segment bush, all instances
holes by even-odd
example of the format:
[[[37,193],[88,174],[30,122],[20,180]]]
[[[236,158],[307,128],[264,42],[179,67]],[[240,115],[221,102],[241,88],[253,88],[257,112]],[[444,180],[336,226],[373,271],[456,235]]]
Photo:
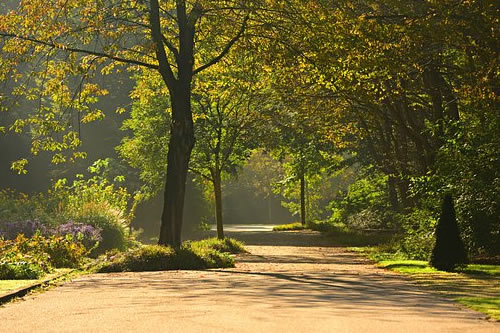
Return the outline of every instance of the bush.
[[[402,254],[407,258],[417,260],[429,260],[430,255],[435,241],[434,230],[437,222],[430,210],[426,209],[414,209],[412,212],[404,216],[402,225],[404,233],[400,242],[399,251]]]
[[[53,196],[49,196],[41,194],[37,194],[31,196],[8,189],[0,190],[0,226],[5,223],[12,221],[36,222],[37,224],[54,225],[58,219],[49,212],[54,206],[57,199]]]
[[[372,208],[367,208],[362,210],[347,217],[346,224],[348,228],[356,230],[371,229],[380,229],[384,227],[384,223],[380,213]]]
[[[44,237],[38,232],[32,238],[27,238],[22,234],[18,235],[15,240],[0,240],[0,268],[2,271],[3,278],[13,277],[18,278],[37,278],[43,274],[51,271],[53,267],[58,268],[76,268],[80,267],[86,254],[86,250],[84,246],[70,235],[64,237],[58,236]]]
[[[334,231],[335,227],[333,224],[329,223],[326,221],[312,221],[308,223],[307,222],[307,227],[311,229],[312,230],[323,232],[329,232]]]
[[[93,269],[97,272],[149,271],[157,271],[166,270],[219,268],[234,267],[234,260],[229,253],[239,253],[245,251],[241,243],[231,239],[219,240],[214,238],[200,241],[187,241],[180,248],[176,249],[169,247],[157,245],[146,245],[124,252],[112,251],[100,257]]]
[[[171,258],[175,255],[175,251],[170,247],[155,245],[147,245],[124,252],[120,252],[112,251],[106,255],[100,258],[95,268],[96,272],[112,272],[135,271],[154,271],[171,269]]]
[[[222,240],[215,237],[214,238],[210,238],[198,241],[188,241],[184,242],[184,246],[186,247],[199,248],[197,249],[209,248],[221,252],[234,254],[243,253],[247,252],[245,248],[243,243],[237,240],[230,238],[225,238]]]
[[[78,268],[80,267],[87,252],[84,245],[76,240],[70,235],[64,237],[52,236],[44,240],[40,240],[45,248],[45,252],[50,255],[50,264],[56,268]]]
[[[119,212],[104,204],[88,204],[83,207],[81,212],[79,215],[75,214],[72,216],[77,222],[90,225],[97,229],[101,230],[100,234],[101,240],[98,245],[97,248],[92,251],[91,255],[96,256],[110,250],[115,249],[122,251],[127,249],[130,235],[127,222],[122,219]]]
[[[36,244],[26,244],[30,241],[22,235],[20,235],[14,240],[4,240],[0,238],[0,279],[37,279],[45,273],[51,271],[50,259],[49,255],[43,251],[36,251],[30,252],[26,251],[28,246],[33,246]]]
[[[19,234],[22,234],[29,238],[31,238],[38,230],[45,234],[49,233],[49,228],[48,228],[38,220],[33,220],[27,219],[25,220],[17,220],[0,222],[0,237],[3,237],[4,239],[11,240],[15,239]]]
[[[45,273],[40,267],[35,264],[21,261],[17,262],[6,262],[0,261],[0,280],[17,280],[38,279]]]
[[[441,214],[436,229],[436,241],[432,253],[430,264],[437,269],[447,271],[453,271],[458,268],[464,266],[467,262],[467,256],[463,242],[460,236],[458,225],[456,219],[454,206],[452,197],[449,194],[444,197]]]
[[[273,231],[285,231],[302,230],[307,228],[300,223],[302,222],[297,222],[293,223],[281,225],[280,225],[273,227]]]
[[[91,225],[69,221],[70,222],[60,225],[50,232],[53,234],[65,237],[68,235],[70,235],[75,239],[82,243],[89,253],[96,248],[99,244],[102,239],[101,233],[102,229],[91,226]]]

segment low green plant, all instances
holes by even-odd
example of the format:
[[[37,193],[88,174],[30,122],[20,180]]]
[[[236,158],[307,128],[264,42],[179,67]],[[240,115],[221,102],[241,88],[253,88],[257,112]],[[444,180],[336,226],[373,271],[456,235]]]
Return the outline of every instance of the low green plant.
[[[330,232],[335,230],[336,226],[333,225],[333,224],[326,221],[312,221],[308,223],[307,222],[307,227],[313,230],[323,232]]]
[[[211,238],[205,239],[198,241],[188,241],[184,242],[183,246],[188,247],[202,249],[206,248],[215,250],[220,252],[227,253],[235,254],[242,253],[247,253],[244,243],[235,239],[231,238],[225,238],[221,240],[215,237]]]
[[[301,230],[306,229],[306,226],[302,225],[300,222],[296,222],[294,223],[279,225],[276,226],[271,230],[276,231],[286,231]]]
[[[458,302],[475,310],[486,314],[495,320],[500,321],[500,297],[461,297],[456,299]]]
[[[137,248],[131,249],[125,252],[111,251],[100,257],[92,270],[98,272],[151,271],[185,269],[197,269],[234,267],[234,260],[230,253],[239,253],[245,251],[242,243],[231,239],[219,240],[215,238],[199,241],[190,241],[184,242],[180,248],[175,249],[167,246],[153,245],[144,245]]]
[[[307,225],[310,229],[327,233],[328,236],[335,242],[341,245],[348,246],[371,246],[385,244],[393,244],[395,235],[391,232],[377,231],[371,231],[353,230],[341,225],[334,225],[326,221],[315,221],[317,222],[312,222]]]
[[[23,261],[10,262],[6,261],[0,261],[0,280],[28,280],[37,279],[41,277],[45,273],[41,267],[35,264],[29,262]]]
[[[65,237],[58,236],[44,237],[38,231],[33,237],[27,238],[23,234],[19,234],[15,240],[0,240],[0,279],[36,279],[56,268],[77,268],[81,266],[87,252],[83,244],[69,235]]]

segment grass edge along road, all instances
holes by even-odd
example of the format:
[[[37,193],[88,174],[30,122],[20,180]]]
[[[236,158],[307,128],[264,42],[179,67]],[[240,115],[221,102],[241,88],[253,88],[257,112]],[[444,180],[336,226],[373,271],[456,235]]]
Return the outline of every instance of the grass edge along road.
[[[379,267],[409,276],[420,285],[470,308],[485,314],[492,319],[500,322],[500,289],[498,281],[500,276],[500,265],[487,265],[469,264],[459,272],[451,273],[437,270],[429,265],[428,261],[410,260],[397,253],[389,253],[384,251],[384,246],[377,246],[391,241],[391,234],[373,234],[365,235],[361,233],[333,227],[322,223],[303,226],[300,222],[275,226],[272,231],[288,231],[310,229],[323,232],[331,238],[332,242],[347,246],[348,250],[358,253],[372,260]]]
[[[427,261],[405,259],[398,254],[381,252],[380,248],[373,246],[367,246],[365,247],[350,247],[347,249],[363,255],[374,261],[378,267],[386,269],[409,276],[420,285],[430,290],[435,291],[444,296],[460,303],[472,309],[485,314],[492,319],[500,322],[500,288],[498,282],[500,275],[500,265],[469,264],[459,272],[448,272],[440,271],[430,266]]]

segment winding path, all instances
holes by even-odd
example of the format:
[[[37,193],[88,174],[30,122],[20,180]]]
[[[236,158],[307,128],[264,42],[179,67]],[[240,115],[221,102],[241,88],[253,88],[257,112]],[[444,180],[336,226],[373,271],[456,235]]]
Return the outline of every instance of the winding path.
[[[309,231],[272,233],[266,230],[252,229],[241,230],[237,228],[230,229],[229,235],[246,241],[250,254],[240,255],[236,269],[225,270],[150,272],[88,275],[43,293],[27,297],[22,301],[0,307],[0,332],[308,332],[461,332],[500,332],[500,324],[484,320],[484,315],[472,311],[420,289],[404,277],[376,268],[365,260],[338,247],[331,246],[330,242],[318,233]]]

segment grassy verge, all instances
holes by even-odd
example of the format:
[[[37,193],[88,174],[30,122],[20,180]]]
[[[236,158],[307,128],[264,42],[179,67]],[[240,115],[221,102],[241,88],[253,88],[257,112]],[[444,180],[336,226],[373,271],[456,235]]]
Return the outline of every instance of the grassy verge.
[[[468,265],[458,272],[452,273],[439,271],[434,268],[429,266],[428,262],[424,261],[406,259],[400,255],[392,253],[384,252],[381,247],[355,247],[349,249],[362,254],[375,261],[377,266],[411,276],[418,284],[452,299],[475,310],[483,313],[496,320],[500,320],[500,265],[486,265],[474,264]]]
[[[279,225],[273,227],[273,231],[286,231],[301,230],[306,229],[305,225],[304,227],[300,222],[296,222],[294,223]]]
[[[337,244],[347,246],[362,246],[383,244],[389,242],[393,236],[391,233],[376,231],[367,232],[365,231],[356,231],[350,230],[342,226],[338,226],[325,222],[310,222],[305,226],[298,222],[274,226],[272,231],[288,231],[309,229],[311,230],[323,232],[329,236]]]
[[[45,275],[37,280],[0,280],[0,295],[4,295],[17,290],[41,283],[41,282],[55,278],[59,276],[68,273],[73,269],[64,269],[57,269],[52,273]]]
[[[211,238],[205,240],[184,242],[180,248],[175,249],[170,247],[155,245],[146,245],[124,252],[111,252],[99,258],[90,270],[94,272],[114,272],[137,271],[154,271],[167,270],[221,268],[234,267],[234,259],[231,254],[246,252],[242,243],[232,239],[219,240],[215,238]]]

